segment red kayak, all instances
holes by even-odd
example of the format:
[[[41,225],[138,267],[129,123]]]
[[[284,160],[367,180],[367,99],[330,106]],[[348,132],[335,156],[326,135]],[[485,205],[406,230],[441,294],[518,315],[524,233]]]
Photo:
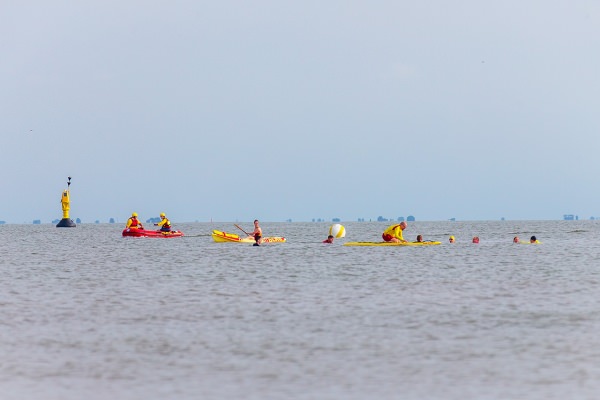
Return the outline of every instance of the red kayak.
[[[127,237],[160,237],[165,238],[180,237],[184,234],[180,231],[175,231],[165,232],[154,230],[149,230],[134,228],[127,228],[122,231],[122,236]]]

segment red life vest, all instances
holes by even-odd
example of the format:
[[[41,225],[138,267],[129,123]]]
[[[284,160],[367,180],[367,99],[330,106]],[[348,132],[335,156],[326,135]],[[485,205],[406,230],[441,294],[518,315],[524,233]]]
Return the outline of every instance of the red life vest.
[[[137,218],[135,217],[130,217],[131,222],[130,227],[131,228],[136,228],[140,227],[140,224]]]

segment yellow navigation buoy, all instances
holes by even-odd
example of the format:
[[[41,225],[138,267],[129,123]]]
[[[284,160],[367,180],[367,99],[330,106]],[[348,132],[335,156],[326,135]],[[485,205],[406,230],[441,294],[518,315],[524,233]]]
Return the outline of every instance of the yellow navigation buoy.
[[[63,213],[63,219],[68,219],[69,217],[70,203],[70,195],[69,190],[64,190],[62,195],[61,202],[62,209]]]
[[[330,227],[329,231],[329,235],[331,235],[335,237],[336,238],[341,238],[345,237],[346,231],[344,226],[340,224],[334,224]]]
[[[69,189],[71,182],[71,177],[68,177],[68,182],[67,189],[63,191],[61,198],[61,202],[63,217],[55,227],[76,227],[76,224],[69,218],[70,202],[70,193]]]

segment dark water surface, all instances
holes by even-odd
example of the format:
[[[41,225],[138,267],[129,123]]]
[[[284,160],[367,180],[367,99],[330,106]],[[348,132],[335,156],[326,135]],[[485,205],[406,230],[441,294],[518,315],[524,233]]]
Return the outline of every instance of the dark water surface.
[[[427,239],[443,241],[439,247],[343,247],[343,241],[378,240],[386,224],[346,222],[347,236],[331,245],[321,244],[330,223],[262,223],[266,235],[288,237],[288,243],[254,246],[243,244],[216,244],[208,235],[213,228],[236,232],[232,223],[175,224],[189,236],[172,239],[121,238],[121,226],[83,224],[75,228],[56,228],[50,225],[0,225],[0,400],[45,399],[321,399],[590,399],[600,398],[600,221],[497,221],[489,222],[418,222],[410,224],[404,236],[411,239],[420,233]],[[512,236],[526,239],[536,234],[542,245],[513,245]],[[458,239],[454,245],[446,243],[450,233]],[[469,243],[475,234],[481,238],[480,245]]]

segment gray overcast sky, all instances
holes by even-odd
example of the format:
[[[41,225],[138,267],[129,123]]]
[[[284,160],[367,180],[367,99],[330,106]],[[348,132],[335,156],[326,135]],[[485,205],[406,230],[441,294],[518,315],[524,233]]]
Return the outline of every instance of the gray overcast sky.
[[[568,212],[587,218],[600,215],[599,187],[600,3],[592,0],[552,1],[284,1],[23,1],[3,2],[0,6],[0,126],[2,137],[0,219],[16,223],[61,218],[60,195],[71,175],[72,217],[88,222],[114,217],[123,222],[133,210],[145,219],[164,211],[175,221],[287,220],[306,221],[316,218],[350,220],[413,215],[419,220],[542,219],[558,219]]]

